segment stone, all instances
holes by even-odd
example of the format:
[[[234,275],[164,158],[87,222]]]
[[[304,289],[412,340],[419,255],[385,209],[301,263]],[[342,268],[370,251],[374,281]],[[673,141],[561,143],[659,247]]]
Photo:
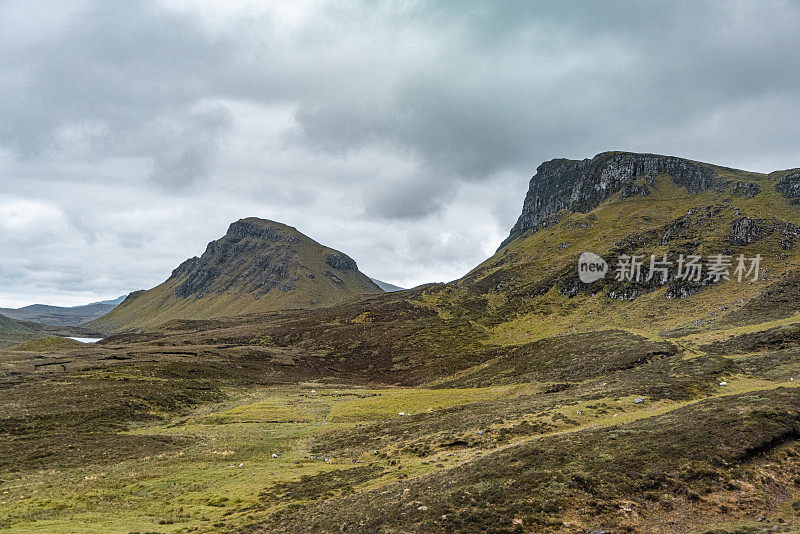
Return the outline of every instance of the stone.
[[[357,270],[357,265],[355,261],[347,255],[339,253],[340,254],[327,254],[325,257],[325,264],[332,268],[343,271]]]
[[[761,188],[759,184],[755,183],[747,182],[734,182],[734,183],[731,189],[731,194],[738,197],[747,199],[752,198],[759,194],[761,192]]]
[[[782,179],[778,181],[775,187],[776,190],[785,197],[796,202],[800,197],[800,169],[794,169],[786,174]]]
[[[529,189],[524,202],[522,213],[507,239],[501,244],[500,248],[517,238],[550,225],[549,220],[561,210],[587,213],[617,192],[621,192],[623,196],[644,195],[651,193],[648,185],[652,186],[657,175],[666,173],[678,185],[686,188],[690,194],[696,194],[721,185],[721,181],[716,178],[713,169],[706,165],[677,157],[623,152],[606,152],[589,159],[581,160],[555,159],[540,165],[530,182]]]

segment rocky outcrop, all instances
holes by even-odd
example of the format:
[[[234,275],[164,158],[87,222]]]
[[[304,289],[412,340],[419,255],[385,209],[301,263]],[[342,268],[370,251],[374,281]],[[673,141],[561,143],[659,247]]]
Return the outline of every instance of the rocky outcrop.
[[[747,245],[756,241],[763,237],[765,232],[764,226],[760,222],[755,219],[747,217],[742,217],[733,221],[731,231],[731,235],[730,239],[732,244],[739,246]]]
[[[760,240],[768,236],[777,235],[779,246],[784,250],[792,248],[800,241],[800,227],[792,223],[775,219],[770,220],[766,220],[759,218],[741,217],[734,220],[731,225],[731,231],[730,240],[731,244],[738,246],[745,246]]]
[[[759,184],[751,182],[742,182],[738,181],[733,183],[731,190],[731,194],[738,197],[746,199],[753,198],[761,192],[761,187]]]
[[[561,210],[585,213],[595,208],[612,195],[622,191],[623,196],[648,195],[657,175],[668,174],[676,184],[686,188],[689,193],[695,194],[720,185],[711,166],[677,157],[619,152],[606,152],[584,161],[557,159],[541,164],[530,182],[522,213],[507,239],[501,244],[501,248],[513,240],[529,232],[538,230],[549,218]]]
[[[182,281],[175,290],[175,295],[180,298],[196,297],[201,298],[210,292],[221,294],[234,289],[243,288],[254,294],[263,294],[276,288],[282,291],[293,290],[298,277],[292,275],[299,265],[294,251],[276,244],[287,243],[287,237],[268,232],[262,236],[255,237],[256,234],[248,234],[246,239],[241,233],[229,232],[226,236],[209,244],[204,254],[185,261],[173,271],[171,278]]]
[[[789,199],[794,203],[800,202],[800,169],[795,169],[786,173],[777,183],[775,189],[785,197]]]
[[[327,254],[325,258],[325,264],[334,269],[345,271],[353,270],[357,270],[357,263],[351,258],[344,254]]]

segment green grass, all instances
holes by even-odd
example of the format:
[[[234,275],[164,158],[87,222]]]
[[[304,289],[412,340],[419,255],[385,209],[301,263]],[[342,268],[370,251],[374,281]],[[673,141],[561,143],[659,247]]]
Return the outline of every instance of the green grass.
[[[0,479],[0,525],[17,532],[210,532],[284,520],[290,527],[294,517],[315,522],[314,507],[322,501],[394,491],[398,484],[417,484],[431,476],[462,480],[467,466],[485,466],[487,460],[542,441],[558,456],[574,448],[570,436],[583,439],[606,429],[621,429],[740,395],[767,395],[781,387],[795,389],[799,384],[732,373],[720,376],[728,385],[713,384],[708,393],[694,398],[645,397],[645,404],[632,403],[638,394],[624,394],[614,385],[592,379],[562,391],[545,383],[479,388],[382,388],[315,383],[227,389],[225,400],[200,405],[183,414],[167,415],[167,419],[140,422],[122,435],[134,438],[167,438],[180,445],[165,449],[143,449],[140,454],[103,462],[101,454],[82,464],[4,471]],[[92,374],[98,386],[133,380],[141,387],[170,388],[170,382],[136,379],[136,373]],[[509,468],[504,461],[494,468],[500,473]],[[425,494],[425,502],[437,501],[436,494]],[[542,488],[531,490],[538,500]],[[311,516],[297,511],[307,506]],[[660,427],[649,425],[647,433]]]
[[[6,348],[28,340],[35,336],[35,333],[30,329],[0,314],[0,348]]]
[[[0,484],[0,523],[20,532],[128,532],[132,530],[170,532],[180,528],[214,529],[213,525],[232,515],[246,517],[245,509],[258,503],[260,493],[272,484],[296,481],[303,477],[356,466],[352,458],[335,457],[327,461],[309,459],[312,438],[337,428],[350,428],[353,424],[396,418],[400,406],[410,406],[421,412],[511,395],[521,388],[493,388],[466,390],[434,390],[335,388],[309,385],[260,389],[221,404],[201,407],[191,414],[160,425],[145,425],[130,432],[134,436],[171,436],[189,445],[176,451],[158,452],[108,465],[40,470],[13,476]]]
[[[362,422],[402,417],[445,409],[455,406],[477,402],[517,396],[522,392],[533,388],[507,386],[497,387],[450,389],[410,389],[404,388],[376,390],[369,392],[373,395],[341,401],[333,404],[327,420],[333,422]]]
[[[33,340],[14,346],[11,350],[21,351],[56,352],[62,350],[81,348],[84,344],[76,340],[55,336],[50,336]]]

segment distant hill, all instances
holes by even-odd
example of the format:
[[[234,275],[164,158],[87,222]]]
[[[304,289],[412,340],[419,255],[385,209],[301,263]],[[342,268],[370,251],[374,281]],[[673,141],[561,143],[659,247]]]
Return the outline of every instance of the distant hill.
[[[369,278],[385,292],[390,292],[401,291],[407,289],[385,282],[384,282],[374,278]]]
[[[15,345],[26,341],[35,336],[34,331],[5,316],[0,315],[0,348],[3,348]]]
[[[340,303],[360,295],[384,293],[379,286],[359,271],[355,261],[345,254],[322,245],[293,228],[277,222],[255,218],[248,218],[232,223],[224,237],[209,244],[202,256],[189,259],[180,265],[164,283],[150,290],[133,292],[118,308],[88,325],[108,332],[155,328],[172,319],[205,319],[276,310],[318,308]]]
[[[56,326],[77,326],[100,317],[111,311],[127,297],[123,296],[116,299],[98,302],[80,306],[70,307],[63,307],[40,304],[31,305],[16,309],[0,308],[0,313],[12,319]]]
[[[90,303],[93,304],[100,304],[111,305],[115,307],[120,304],[127,298],[127,294],[119,297],[115,299],[99,301],[100,302]]]

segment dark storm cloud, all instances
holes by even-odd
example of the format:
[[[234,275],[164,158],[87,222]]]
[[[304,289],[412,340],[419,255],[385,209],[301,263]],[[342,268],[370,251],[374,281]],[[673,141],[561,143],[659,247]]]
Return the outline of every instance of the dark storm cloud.
[[[518,214],[529,177],[541,161],[557,157],[584,158],[609,149],[661,152],[763,171],[800,165],[800,132],[796,127],[800,98],[800,5],[792,2],[326,2],[211,4],[191,1],[57,3],[9,0],[0,3],[0,206],[4,263],[0,273],[3,291],[23,300],[32,294],[107,296],[159,282],[181,259],[202,250],[204,242],[220,235],[231,219],[253,215],[279,219],[351,254],[369,274],[403,284],[459,276],[493,250]]]

